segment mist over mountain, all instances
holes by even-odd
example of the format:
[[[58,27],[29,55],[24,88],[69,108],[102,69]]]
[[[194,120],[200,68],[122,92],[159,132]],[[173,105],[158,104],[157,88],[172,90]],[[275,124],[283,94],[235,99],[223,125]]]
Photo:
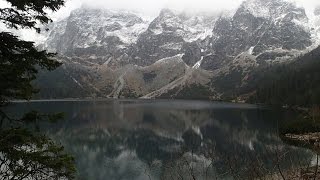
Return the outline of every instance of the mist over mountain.
[[[316,9],[311,19],[305,9],[292,2],[281,0],[248,0],[243,2],[233,11],[224,11],[217,13],[209,13],[177,11],[165,8],[153,19],[147,18],[136,11],[100,9],[84,6],[71,12],[70,16],[47,26],[50,30],[44,34],[45,40],[39,47],[59,53],[59,59],[64,64],[62,68],[52,73],[43,73],[40,81],[36,82],[41,89],[45,87],[42,82],[50,81],[53,90],[49,93],[45,91],[39,96],[46,98],[70,97],[73,91],[81,92],[79,96],[84,97],[102,97],[183,98],[202,98],[219,99],[228,91],[247,84],[248,74],[259,67],[290,62],[298,56],[308,52],[318,46],[320,12]],[[56,84],[55,78],[59,78],[65,83]],[[71,89],[65,88],[69,85],[75,86]]]

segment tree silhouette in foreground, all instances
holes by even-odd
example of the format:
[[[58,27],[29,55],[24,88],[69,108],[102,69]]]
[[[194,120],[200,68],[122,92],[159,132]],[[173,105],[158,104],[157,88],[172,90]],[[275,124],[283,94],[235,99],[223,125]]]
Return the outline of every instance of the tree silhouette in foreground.
[[[48,121],[52,122],[62,117],[61,114],[51,115],[42,114],[34,111],[26,114],[20,119],[9,117],[3,110],[13,99],[21,99],[30,100],[33,94],[39,91],[30,84],[35,79],[39,69],[53,70],[60,66],[60,63],[54,59],[55,54],[37,50],[32,42],[24,41],[8,32],[0,32],[0,180],[40,179],[73,179],[75,172],[74,160],[73,157],[65,153],[63,147],[54,143],[52,140],[40,132],[38,128],[37,123],[41,121]],[[26,28],[33,29],[39,33],[41,29],[38,25],[50,23],[51,21],[46,11],[50,10],[55,11],[65,4],[64,0],[5,0],[9,3],[7,8],[0,8],[0,21],[9,28],[18,29]]]

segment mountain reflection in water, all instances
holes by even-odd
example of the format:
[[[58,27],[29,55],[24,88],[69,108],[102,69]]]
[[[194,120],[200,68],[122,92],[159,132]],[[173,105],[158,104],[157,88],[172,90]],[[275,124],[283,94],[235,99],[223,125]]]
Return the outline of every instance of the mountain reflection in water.
[[[64,145],[67,151],[75,156],[79,175],[79,179],[107,180],[130,179],[190,179],[194,178],[199,179],[250,179],[263,177],[271,173],[277,173],[278,169],[274,163],[278,162],[283,171],[309,164],[314,154],[308,150],[288,145],[281,141],[278,134],[278,122],[286,119],[285,112],[260,108],[254,105],[240,104],[216,103],[205,101],[166,100],[106,100],[102,101],[46,101],[23,103],[15,103],[10,106],[9,111],[16,114],[20,114],[32,110],[37,110],[41,112],[65,112],[65,119],[55,124],[43,124],[42,127],[56,140]]]

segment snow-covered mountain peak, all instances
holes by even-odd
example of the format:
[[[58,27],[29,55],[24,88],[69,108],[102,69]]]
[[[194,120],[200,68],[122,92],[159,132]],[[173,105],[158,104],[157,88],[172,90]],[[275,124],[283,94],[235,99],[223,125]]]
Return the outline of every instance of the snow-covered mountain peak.
[[[165,8],[161,10],[159,16],[159,17],[168,18],[176,16],[177,12],[174,11],[168,8]]]
[[[150,23],[149,30],[157,35],[164,33],[172,33],[178,36],[182,36],[185,41],[190,42],[205,38],[212,35],[212,30],[215,22],[217,18],[217,14],[200,14],[202,13],[196,14],[188,14],[184,12],[181,13],[175,12],[169,9],[163,9],[155,20]]]
[[[174,12],[169,9],[162,9],[158,17],[153,20],[149,26],[149,30],[155,33],[156,34],[160,34],[164,32],[174,32],[179,29],[185,29],[181,20]]]
[[[315,16],[320,16],[320,6],[319,6],[315,8],[314,13]]]
[[[141,17],[139,17],[135,14],[128,11],[119,11],[103,9],[93,9],[86,8],[82,9],[78,9],[72,12],[69,18],[68,17],[68,22],[74,22],[88,28],[96,28],[91,30],[99,29],[98,28],[102,30],[101,28],[107,32],[110,32],[119,31],[119,34],[123,33],[127,30],[126,28],[135,26],[136,25],[146,24],[149,22],[145,22]],[[107,37],[110,34],[106,34]]]
[[[116,10],[98,9],[86,8],[84,7],[73,11],[67,19],[52,24],[50,29],[52,29],[44,46],[51,50],[65,54],[66,53],[73,53],[77,49],[91,48],[94,47],[110,46],[110,48],[122,48],[136,42],[140,33],[144,32],[147,28],[149,23],[134,13],[128,11]]]
[[[313,35],[314,45],[316,46],[320,44],[320,6],[316,8],[315,9],[314,11],[314,15],[311,19],[312,35]]]
[[[283,19],[291,21],[291,20],[296,19],[300,21],[307,21],[306,16],[307,18],[306,13],[304,9],[295,5],[295,3],[286,1],[284,0],[247,0],[242,3],[242,4],[240,8],[242,8],[248,11],[253,15],[256,17],[260,17],[268,19]]]
[[[314,16],[307,15],[306,10],[302,7],[298,6],[296,2],[292,1],[282,0],[245,0],[241,5],[235,14],[233,19],[237,19],[238,16],[247,16],[249,19],[251,15],[253,19],[256,18],[261,18],[266,22],[275,24],[276,27],[280,27],[285,28],[285,27],[294,26],[297,28],[303,29],[303,31],[313,34],[312,29],[314,29]],[[246,22],[249,23],[251,22]]]

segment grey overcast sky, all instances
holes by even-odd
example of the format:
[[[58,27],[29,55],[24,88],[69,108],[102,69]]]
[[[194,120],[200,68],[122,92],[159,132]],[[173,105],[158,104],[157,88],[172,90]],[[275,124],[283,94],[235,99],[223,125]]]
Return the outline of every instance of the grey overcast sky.
[[[57,12],[52,15],[54,19],[60,19],[65,17],[69,15],[71,11],[84,5],[101,8],[120,9],[136,10],[150,16],[156,16],[162,8],[166,8],[165,7],[177,10],[202,11],[219,11],[225,9],[233,9],[239,5],[243,0],[66,0],[65,7],[62,8]],[[320,0],[287,0],[290,1],[295,1],[300,6],[304,6],[309,12],[312,11],[315,6],[320,5]],[[0,7],[5,6],[4,0],[0,0]]]
[[[60,17],[67,16],[71,10],[82,6],[83,5],[94,7],[114,9],[124,9],[133,10],[144,13],[150,16],[156,16],[162,8],[169,8],[177,10],[185,10],[208,11],[215,11],[223,9],[230,9],[235,7],[239,5],[243,0],[67,0],[66,7],[62,8],[59,12],[55,14],[55,17]]]
[[[232,9],[238,6],[243,0],[67,0],[66,7],[63,8],[58,12],[54,14],[54,17],[58,19],[62,17],[68,16],[71,10],[75,9],[82,6],[83,4],[95,7],[99,7],[115,9],[120,9],[118,8],[125,9],[134,10],[148,14],[146,15],[154,16],[158,14],[161,9],[166,7],[177,10],[206,11],[219,11],[225,9]],[[308,11],[313,10],[314,6],[320,5],[320,0],[287,0],[290,1],[294,1],[300,6],[304,6]]]

